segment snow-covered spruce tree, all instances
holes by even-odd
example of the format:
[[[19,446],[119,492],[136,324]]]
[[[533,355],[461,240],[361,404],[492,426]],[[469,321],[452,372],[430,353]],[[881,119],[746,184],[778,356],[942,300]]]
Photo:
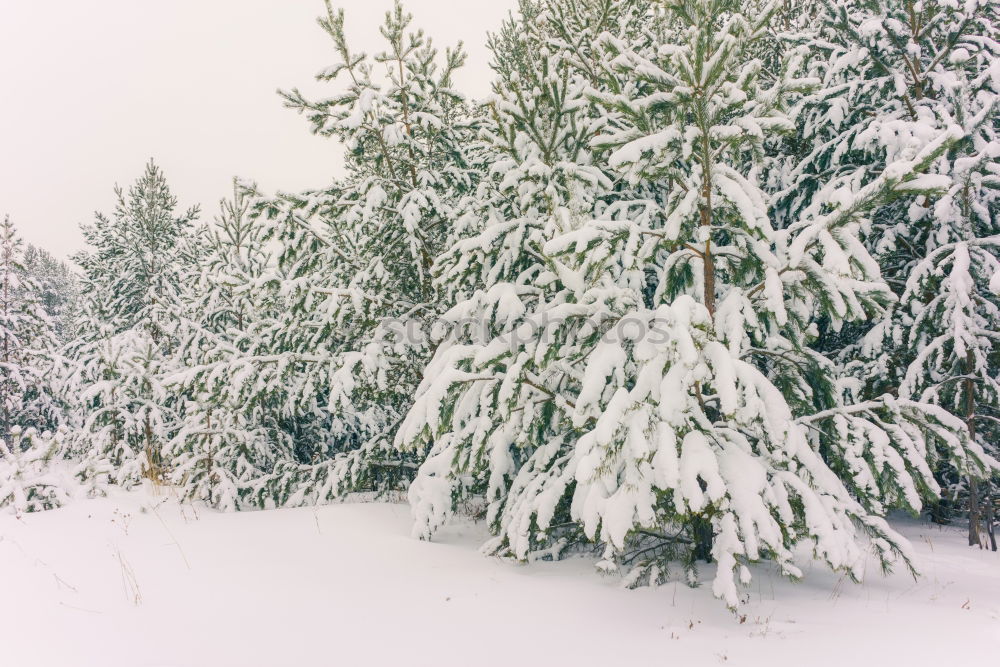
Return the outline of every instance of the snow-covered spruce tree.
[[[238,509],[254,484],[280,460],[291,459],[292,439],[283,432],[272,404],[276,389],[260,382],[255,370],[255,357],[266,344],[254,335],[258,326],[276,313],[261,296],[269,294],[262,284],[272,261],[262,238],[262,218],[249,214],[256,187],[235,181],[232,199],[223,200],[214,225],[205,230],[204,254],[193,277],[179,330],[174,373],[165,379],[168,386],[178,388],[188,397],[180,424],[164,455],[172,462],[171,481],[182,489],[183,497],[226,510]]]
[[[344,30],[344,14],[327,5],[327,14],[318,22],[331,39],[341,61],[319,74],[320,81],[345,80],[344,91],[329,99],[310,101],[295,90],[283,94],[288,106],[307,115],[317,135],[337,137],[346,147],[346,176],[328,189],[255,201],[249,216],[261,219],[263,242],[276,249],[275,265],[251,285],[252,298],[270,304],[267,315],[252,323],[243,353],[228,360],[229,396],[234,405],[258,405],[260,413],[252,422],[278,425],[269,431],[278,456],[259,465],[266,473],[243,501],[263,505],[289,505],[327,500],[351,488],[388,485],[411,465],[395,453],[382,452],[411,401],[430,350],[420,335],[440,308],[429,270],[459,214],[463,197],[473,189],[476,175],[466,156],[474,126],[462,97],[452,89],[452,76],[466,58],[460,49],[446,51],[443,59],[422,32],[408,32],[410,18],[397,3],[381,30],[388,48],[373,58],[350,50]]]
[[[84,227],[84,236],[92,248],[74,258],[84,271],[80,287],[83,298],[77,338],[67,347],[68,366],[63,378],[65,400],[74,407],[75,417],[71,453],[82,459],[80,475],[97,483],[106,480],[129,487],[145,478],[163,482],[166,467],[161,450],[172,434],[179,399],[164,390],[162,384],[175,344],[184,263],[190,261],[187,239],[198,207],[177,215],[177,202],[160,170],[151,160],[143,176],[127,191],[116,187],[117,206],[111,218],[99,213],[93,226]]]
[[[529,214],[541,218],[548,231],[514,244],[505,241],[517,219],[493,219],[481,235],[457,245],[452,269],[445,254],[442,270],[474,275],[485,284],[452,310],[452,316],[486,315],[487,341],[464,340],[439,348],[397,441],[403,446],[432,448],[411,489],[418,534],[427,537],[446,520],[459,497],[471,491],[485,494],[498,547],[520,558],[559,546],[566,522],[606,548],[605,569],[632,565],[631,581],[661,581],[670,562],[710,557],[719,563],[713,590],[732,607],[738,603],[737,581],[749,581],[748,563],[767,556],[796,577],[793,548],[803,542],[832,567],[858,577],[863,560],[858,531],[869,534],[884,566],[906,555],[906,543],[879,517],[889,506],[919,508],[922,494],[935,486],[928,462],[935,454],[927,434],[941,440],[956,461],[969,455],[960,423],[943,410],[889,397],[856,403],[830,360],[809,348],[820,315],[840,321],[863,318],[890,299],[875,262],[857,238],[858,218],[900,189],[922,187],[916,175],[948,147],[943,139],[851,195],[827,189],[790,225],[777,231],[769,216],[758,163],[766,140],[795,128],[785,109],[793,97],[817,82],[796,78],[800,60],[792,53],[778,71],[764,72],[753,54],[774,16],[775,6],[752,7],[728,0],[690,0],[638,17],[643,29],[615,34],[608,25],[599,41],[607,53],[604,84],[587,92],[608,111],[585,128],[545,115],[550,133],[539,131],[543,114],[524,113],[546,102],[578,109],[585,102],[560,91],[558,75],[538,71],[542,84],[519,96],[520,74],[496,108],[512,120],[511,147],[529,154],[496,164],[517,195],[537,195]],[[595,138],[607,171],[620,175],[620,188],[648,188],[652,197],[614,202],[602,207],[588,203],[588,187],[560,189],[552,178],[539,193],[530,176],[551,174],[550,158],[592,189],[606,178],[596,166],[543,153],[549,136],[564,150],[569,128]],[[644,4],[555,1],[543,3],[533,25],[592,10],[596,25],[605,19],[602,8],[642,8]],[[557,58],[567,52],[555,38],[545,41]],[[534,259],[513,264],[520,252]]]
[[[899,300],[874,324],[823,333],[826,344],[850,360],[868,395],[888,393],[941,406],[963,420],[977,443],[996,456],[999,357],[996,351],[1000,327],[1000,302],[989,284],[997,272],[1000,225],[1000,75],[1000,46],[995,35],[1000,13],[996,2],[920,3],[909,0],[843,1],[822,3],[814,62],[816,74],[824,80],[819,92],[803,101],[801,149],[790,156],[795,167],[782,177],[786,191],[777,211],[793,212],[810,198],[818,182],[833,172],[846,190],[862,188],[892,168],[893,161],[906,159],[947,134],[950,147],[927,166],[921,181],[936,192],[911,191],[873,212],[863,236]],[[931,509],[940,520],[956,497],[969,508],[970,543],[979,544],[987,533],[994,544],[991,510],[994,483],[981,490],[975,475],[968,477],[945,456],[935,470],[945,486],[944,500]]]
[[[59,407],[51,392],[46,372],[51,365],[50,353],[58,346],[52,320],[45,311],[40,298],[40,287],[25,270],[23,245],[9,216],[5,216],[0,227],[0,439],[10,443],[12,430],[16,428],[22,432],[28,429],[47,430],[56,426],[59,419]]]

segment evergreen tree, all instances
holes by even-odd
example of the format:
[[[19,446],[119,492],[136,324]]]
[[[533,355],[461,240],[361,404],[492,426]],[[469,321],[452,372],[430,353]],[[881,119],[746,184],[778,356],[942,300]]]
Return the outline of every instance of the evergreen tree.
[[[491,269],[510,267],[510,244],[496,241],[513,222],[501,217],[460,246],[463,259],[481,253],[483,288],[451,311],[484,314],[492,336],[439,348],[397,442],[404,447],[432,446],[410,493],[421,536],[430,536],[466,492],[486,493],[498,546],[520,558],[560,549],[568,525],[605,548],[604,568],[632,567],[631,581],[660,581],[670,561],[684,561],[691,577],[695,560],[711,558],[719,563],[713,591],[731,606],[738,604],[737,582],[749,582],[748,563],[767,556],[796,577],[793,549],[804,541],[833,568],[858,577],[863,562],[857,528],[868,534],[885,567],[897,558],[908,564],[907,545],[881,517],[889,507],[920,508],[921,496],[937,489],[930,468],[938,443],[955,464],[972,469],[983,457],[954,417],[935,407],[890,396],[859,401],[834,362],[811,348],[819,316],[838,323],[866,318],[891,299],[874,261],[858,239],[858,219],[900,190],[927,190],[919,175],[948,145],[933,143],[850,196],[826,185],[783,230],[775,227],[761,176],[765,145],[795,127],[788,108],[816,82],[799,77],[802,55],[793,51],[776,70],[765,70],[758,56],[777,8],[723,0],[690,0],[669,4],[666,13],[646,4],[554,0],[540,6],[532,24],[558,23],[589,14],[606,56],[600,73],[576,72],[564,38],[580,29],[542,28],[541,47],[541,83],[521,93],[519,76],[495,107],[514,118],[513,145],[540,148],[493,167],[537,203],[532,211],[547,231],[518,245],[539,262],[510,283]],[[570,129],[592,139],[599,165],[588,154],[545,155],[549,136],[561,150]],[[550,179],[540,193],[517,170],[549,177],[556,162],[588,186],[562,189]],[[571,123],[557,114],[585,106],[569,92],[587,78],[602,82],[585,90],[606,112],[595,118],[578,111]],[[614,33],[608,15],[643,26]],[[457,260],[459,273],[477,273],[475,261]],[[530,112],[549,101],[545,121]]]
[[[425,374],[416,402],[397,436],[397,445],[405,450],[433,444],[409,493],[420,536],[428,537],[445,522],[460,497],[482,493],[489,503],[488,518],[494,531],[511,534],[512,551],[523,558],[536,544],[530,519],[504,510],[529,502],[547,478],[557,478],[568,461],[577,432],[568,421],[559,386],[574,382],[579,343],[573,340],[590,321],[610,318],[602,303],[574,304],[581,278],[547,252],[546,244],[602,211],[614,188],[609,177],[593,163],[590,140],[600,129],[601,117],[585,99],[590,83],[566,60],[570,53],[593,66],[602,56],[548,44],[562,32],[543,3],[522,2],[520,15],[509,20],[491,42],[498,77],[482,148],[489,177],[479,186],[479,206],[472,210],[480,221],[442,256],[435,267],[439,285],[455,305],[442,318],[448,330]],[[585,50],[604,31],[635,32],[643,16],[634,3],[601,2],[588,6],[578,2],[577,23],[567,30]],[[553,523],[578,533],[557,496],[552,508],[561,512]],[[655,202],[637,202],[640,212],[655,215]],[[622,198],[618,211],[629,212],[627,196]],[[515,479],[520,469],[525,471],[525,483]]]
[[[97,213],[95,224],[84,228],[84,234],[93,249],[74,258],[83,270],[81,291],[84,295],[78,337],[68,347],[69,366],[64,379],[65,400],[72,405],[75,427],[70,451],[82,459],[79,474],[130,486],[146,478],[162,483],[167,468],[161,452],[172,435],[180,406],[179,398],[166,392],[162,382],[171,367],[181,309],[183,268],[193,260],[189,241],[191,224],[198,212],[197,206],[177,216],[177,202],[160,170],[151,160],[141,178],[126,193],[120,186],[115,189],[117,204],[112,217]]]
[[[77,473],[81,481],[90,485],[93,494],[103,494],[103,487],[110,483],[129,488],[147,479],[160,483],[165,481],[166,466],[161,450],[172,435],[176,420],[176,405],[162,383],[164,362],[159,344],[144,330],[133,329],[92,340],[76,340],[69,347],[69,369],[62,381],[74,412],[68,453],[79,460]]]
[[[206,231],[205,254],[198,266],[199,274],[191,276],[191,298],[185,309],[175,360],[178,371],[167,379],[169,385],[182,389],[192,399],[186,402],[182,422],[168,449],[167,456],[172,462],[171,480],[182,488],[184,497],[227,510],[239,509],[257,481],[274,467],[275,461],[291,459],[291,443],[282,431],[272,407],[275,390],[257,381],[253,355],[260,351],[261,342],[255,336],[259,324],[275,316],[276,310],[260,297],[268,292],[262,287],[272,263],[264,241],[262,219],[250,213],[255,187],[234,181],[233,199],[223,200],[215,224]]]
[[[28,245],[25,251],[23,261],[25,272],[38,286],[39,299],[46,312],[53,322],[54,328],[59,341],[65,343],[72,339],[75,333],[74,328],[79,299],[79,294],[76,275],[67,263],[58,259],[44,249]]]
[[[180,215],[176,214],[177,200],[171,192],[162,172],[151,159],[143,175],[126,193],[119,185],[115,187],[116,207],[111,217],[97,212],[94,225],[83,227],[84,237],[93,250],[76,255],[73,260],[83,269],[84,292],[91,296],[85,301],[84,336],[89,338],[121,332],[141,325],[155,338],[163,337],[167,325],[161,321],[170,307],[178,302],[179,278],[183,246],[182,241],[198,214],[198,207],[193,207]]]
[[[941,406],[964,421],[971,436],[988,451],[996,455],[999,359],[996,342],[1000,332],[1000,303],[989,285],[1000,264],[997,235],[1000,231],[1000,83],[996,74],[1000,61],[1000,44],[992,37],[999,18],[996,2],[920,3],[909,0],[845,0],[821,4],[818,34],[810,40],[821,45],[813,69],[824,82],[820,92],[803,102],[800,149],[789,154],[792,167],[782,179],[786,189],[781,208],[794,214],[828,175],[834,173],[844,192],[861,189],[937,141],[948,146],[923,167],[921,177],[872,213],[863,230],[865,241],[898,299],[874,325],[827,332],[824,337],[832,349],[844,348],[844,359],[865,359],[853,364],[868,396],[888,393]],[[946,501],[965,494],[970,517],[970,545],[992,536],[992,484],[982,491],[975,475],[968,477],[945,458],[936,471],[946,490]]]
[[[288,106],[307,115],[316,134],[335,137],[345,145],[346,177],[328,189],[256,201],[250,214],[263,220],[263,241],[277,248],[276,264],[252,286],[254,299],[271,305],[267,316],[254,324],[245,353],[232,362],[246,372],[233,372],[228,392],[240,406],[255,402],[278,428],[269,430],[280,456],[252,493],[257,504],[295,504],[328,499],[352,488],[389,485],[413,464],[385,451],[410,402],[430,351],[423,333],[441,307],[429,270],[462,213],[463,198],[473,190],[477,176],[466,155],[475,125],[461,96],[452,89],[453,74],[466,60],[460,48],[440,54],[423,32],[408,32],[411,18],[397,3],[381,28],[387,50],[372,57],[351,50],[344,31],[344,14],[327,5],[327,15],[318,21],[333,43],[340,62],[319,74],[320,81],[345,80],[345,90],[334,97],[312,102],[295,90],[283,94]]]
[[[58,421],[58,410],[45,375],[51,361],[46,355],[56,347],[56,338],[52,321],[41,303],[39,286],[25,271],[23,245],[9,216],[5,216],[0,228],[0,440],[10,443],[13,429],[36,429],[41,431],[54,427]]]

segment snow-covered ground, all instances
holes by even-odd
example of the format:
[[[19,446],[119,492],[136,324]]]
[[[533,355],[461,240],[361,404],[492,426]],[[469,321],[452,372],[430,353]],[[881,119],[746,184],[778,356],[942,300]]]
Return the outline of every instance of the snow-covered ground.
[[[482,556],[477,549],[485,534],[476,524],[451,528],[431,543],[411,539],[409,508],[392,504],[348,504],[305,509],[229,514],[182,506],[170,499],[138,493],[76,503],[61,510],[21,517],[0,516],[0,665],[14,667],[223,666],[486,665],[524,666],[597,665],[909,665],[989,664],[1000,657],[1000,556],[964,547],[962,531],[911,522],[901,526],[921,556],[925,576],[917,582],[902,573],[884,579],[875,572],[861,586],[814,566],[798,584],[784,580],[765,566],[757,568],[747,604],[734,617],[705,587],[694,589],[672,583],[658,589],[624,590],[615,578],[599,576],[587,559],[520,565]]]

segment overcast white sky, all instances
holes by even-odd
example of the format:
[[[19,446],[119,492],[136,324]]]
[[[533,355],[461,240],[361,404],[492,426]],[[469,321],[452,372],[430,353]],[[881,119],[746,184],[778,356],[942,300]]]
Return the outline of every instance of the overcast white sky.
[[[312,136],[306,119],[283,107],[274,90],[297,86],[310,93],[334,92],[332,86],[315,83],[312,75],[334,62],[330,41],[313,20],[324,10],[321,0],[0,0],[0,214],[10,213],[23,238],[64,257],[84,246],[77,225],[92,222],[94,210],[111,211],[114,183],[128,185],[138,177],[151,156],[162,166],[182,208],[200,202],[205,219],[213,215],[234,174],[255,180],[268,191],[324,186],[338,170],[340,150],[334,140]],[[484,35],[497,27],[517,0],[406,0],[405,7],[440,48],[463,39],[471,58],[457,84],[475,98],[488,93],[490,75]],[[393,0],[340,0],[355,49],[373,53],[382,49],[377,27]]]

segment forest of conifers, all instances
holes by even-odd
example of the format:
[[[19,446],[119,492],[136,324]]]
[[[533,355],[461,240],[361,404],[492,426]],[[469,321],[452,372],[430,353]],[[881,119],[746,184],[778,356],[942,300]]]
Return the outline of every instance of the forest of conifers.
[[[754,562],[767,559],[792,578],[801,576],[801,547],[834,569],[860,578],[862,555],[872,548],[886,567],[910,567],[910,546],[891,523],[898,511],[968,526],[969,545],[993,549],[1000,462],[1000,3],[983,0],[804,0],[521,0],[519,8],[491,37],[493,96],[473,101],[453,86],[465,59],[461,46],[439,50],[398,4],[384,20],[382,53],[353,51],[342,13],[329,6],[320,21],[338,59],[319,74],[331,97],[312,100],[294,88],[280,93],[317,133],[344,147],[345,176],[317,190],[272,194],[240,179],[216,211],[182,208],[154,161],[83,230],[90,247],[67,264],[19,241],[14,219],[3,221],[0,263],[0,508],[29,513],[144,483],[172,487],[186,500],[226,511],[278,508],[406,492],[418,537],[430,539],[457,512],[470,512],[490,526],[488,552],[524,560],[590,552],[598,566],[635,586],[660,583],[673,571],[697,583],[699,563],[715,562],[713,593],[734,608]]]

